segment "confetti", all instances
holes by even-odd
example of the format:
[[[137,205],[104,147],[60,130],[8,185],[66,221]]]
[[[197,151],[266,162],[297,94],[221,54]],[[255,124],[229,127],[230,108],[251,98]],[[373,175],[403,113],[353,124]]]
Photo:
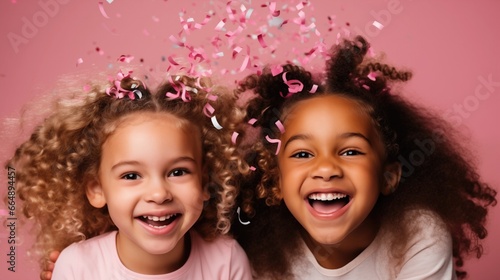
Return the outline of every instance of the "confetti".
[[[216,116],[212,116],[211,119],[213,125],[216,129],[221,130],[223,128],[218,122],[216,118]]]
[[[238,138],[239,134],[238,132],[233,132],[232,137],[231,135],[231,140],[233,144],[236,144],[237,136]]]
[[[298,80],[287,80],[286,77],[287,72],[284,72],[282,76],[282,78],[285,84],[288,85],[288,89],[289,91],[286,96],[282,96],[284,95],[280,92],[280,95],[285,98],[288,98],[294,94],[303,90],[303,86],[304,87],[302,82]]]
[[[121,55],[117,60],[117,61],[122,62],[130,63],[134,58],[134,56],[130,55]]]
[[[261,35],[260,33],[257,37],[260,44],[262,48],[266,48],[267,46],[264,41],[262,33]]]
[[[285,129],[283,125],[280,120],[277,120],[275,123],[279,130],[282,135],[285,131]]]
[[[83,63],[83,59],[82,58],[78,58],[77,63],[76,67],[77,65],[78,67],[78,65]]]
[[[373,25],[374,26],[380,30],[382,30],[384,27],[382,24],[377,21],[375,21],[372,23]]]
[[[316,92],[318,88],[318,85],[316,84],[314,84],[309,92],[310,94],[311,92],[311,94]]]
[[[276,150],[275,155],[278,155],[281,145],[281,140],[277,139],[274,139],[270,138],[267,134],[265,138],[269,143],[277,143],[277,147]]]
[[[109,19],[109,17],[106,13],[104,9],[103,2],[98,2],[99,8],[100,11],[104,18]]]
[[[238,217],[239,221],[242,225],[246,225],[250,224],[250,221],[244,222],[241,220],[240,215],[240,207],[238,207],[237,210]]]
[[[207,103],[204,107],[203,110],[204,114],[208,117],[210,118],[212,116],[215,111],[215,110],[212,105]]]
[[[282,65],[274,65],[276,66],[272,66],[271,69],[272,76],[275,76],[283,72],[283,68]]]
[[[370,80],[375,81],[376,79],[376,73],[374,72],[370,72],[367,76]]]

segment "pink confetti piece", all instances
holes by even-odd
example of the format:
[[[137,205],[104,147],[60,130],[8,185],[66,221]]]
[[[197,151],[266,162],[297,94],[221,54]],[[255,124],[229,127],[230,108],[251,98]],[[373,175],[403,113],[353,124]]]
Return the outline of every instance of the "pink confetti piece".
[[[174,55],[169,55],[171,56],[167,56],[169,57],[167,58],[170,64],[176,66],[177,66],[180,64],[178,63],[174,60]]]
[[[213,114],[215,111],[215,110],[212,105],[207,103],[207,105],[206,103],[203,109],[204,114],[208,117],[210,118]]]
[[[252,125],[256,123],[255,122],[258,120],[255,118],[251,118],[248,122],[248,124]]]
[[[239,52],[240,53],[242,50],[243,49],[239,46],[236,46],[238,47],[233,48],[232,56],[233,60]]]
[[[236,144],[237,136],[238,138],[239,134],[238,132],[233,132],[232,136],[231,137],[231,142],[234,144]]]
[[[367,76],[370,80],[375,81],[376,79],[376,73],[374,72],[370,72]]]
[[[91,86],[89,85],[84,85],[83,89],[85,92],[89,92],[91,90]]]
[[[231,9],[230,5],[232,1],[228,1],[226,5],[226,11],[230,19],[234,21],[235,20],[235,16],[234,16],[236,11],[232,9]]]
[[[216,101],[218,98],[218,96],[213,94],[209,94],[207,97],[207,99],[209,99],[211,101]]]
[[[368,50],[368,55],[373,58],[374,57],[376,56],[376,53],[372,47],[371,46]]]
[[[239,72],[241,72],[245,70],[248,66],[250,60],[250,56],[248,55],[246,55],[241,66],[240,67]]]
[[[381,30],[385,27],[380,23],[381,22],[375,21],[372,23],[373,25],[374,26],[380,30]]]
[[[254,166],[250,166],[249,168],[251,171],[255,171],[256,169],[256,167]]]
[[[78,66],[78,65],[83,63],[83,59],[82,58],[78,58],[76,66]]]
[[[282,135],[285,131],[285,129],[283,125],[280,120],[277,120],[275,123],[279,130]]]
[[[268,136],[270,135],[266,135],[265,139],[270,143],[275,144],[273,143],[277,143],[277,147],[276,150],[275,155],[279,155],[278,154],[280,150],[281,144],[281,140],[277,139],[273,139]]]
[[[284,69],[283,69],[282,65],[278,65],[280,64],[273,66],[272,65],[271,70],[272,76],[275,76],[283,72]]]
[[[269,8],[271,12],[273,17],[278,17],[280,15],[280,11],[278,10],[276,10],[276,2],[272,2],[269,4]]]
[[[218,31],[222,30],[225,24],[227,19],[225,18],[223,19],[216,25],[215,30],[219,30]]]
[[[266,48],[267,46],[264,41],[263,36],[263,34],[259,34],[257,37],[260,44],[262,48]]]
[[[121,55],[117,60],[117,61],[129,63],[134,59],[134,56],[130,55]]]
[[[288,85],[289,88],[288,89],[289,91],[286,96],[282,96],[284,95],[280,92],[280,95],[284,98],[288,98],[294,94],[303,90],[303,84],[301,81],[297,80],[287,80],[286,77],[287,72],[284,72],[282,76],[282,78],[285,84]]]
[[[316,92],[318,88],[318,85],[316,84],[314,84],[309,92],[310,93],[312,94]]]
[[[184,43],[179,40],[173,35],[172,35],[168,37],[170,38],[169,39],[173,42],[178,46],[180,47],[184,47],[185,45]]]
[[[104,9],[103,2],[98,2],[99,8],[100,11],[104,18],[109,19],[109,17],[106,13]]]
[[[98,47],[97,46],[95,50],[100,54],[98,55],[102,55],[100,56],[104,55],[104,51],[102,50]]]
[[[169,76],[169,82],[176,91],[176,93],[167,92],[165,95],[170,99],[175,99],[181,97],[181,99],[185,102],[191,101],[191,97],[187,91],[192,88],[186,87],[183,83],[179,82],[177,85],[172,79],[172,76]],[[176,80],[180,77],[178,76],[177,75]]]

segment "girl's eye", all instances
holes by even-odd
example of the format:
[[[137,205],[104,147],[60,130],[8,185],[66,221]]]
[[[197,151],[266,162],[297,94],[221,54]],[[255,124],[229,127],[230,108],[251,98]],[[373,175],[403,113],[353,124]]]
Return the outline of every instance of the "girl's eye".
[[[301,151],[303,152],[299,152],[292,155],[291,157],[296,158],[308,158],[312,157],[312,154],[311,154],[307,152]]]
[[[361,155],[365,154],[361,152],[356,150],[348,150],[344,152],[340,155],[350,156]]]
[[[168,176],[170,177],[174,177],[181,176],[189,174],[189,171],[185,169],[176,169],[172,171]]]
[[[138,174],[134,173],[128,173],[124,175],[120,178],[127,180],[136,180],[140,178],[140,176]]]

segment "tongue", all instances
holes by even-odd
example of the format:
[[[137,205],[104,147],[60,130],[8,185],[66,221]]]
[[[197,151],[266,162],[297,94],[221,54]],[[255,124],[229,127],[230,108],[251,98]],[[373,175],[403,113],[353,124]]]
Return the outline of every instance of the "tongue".
[[[317,201],[312,201],[311,205],[313,209],[320,213],[325,214],[333,213],[337,211],[342,208],[345,204],[345,202],[336,200],[335,200],[331,202]]]

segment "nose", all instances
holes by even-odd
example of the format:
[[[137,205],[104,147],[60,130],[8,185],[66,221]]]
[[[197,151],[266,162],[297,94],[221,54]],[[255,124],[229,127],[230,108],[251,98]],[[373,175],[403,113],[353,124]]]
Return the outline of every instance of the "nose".
[[[145,196],[145,200],[148,202],[153,202],[157,204],[162,204],[164,203],[172,200],[172,194],[170,191],[168,183],[163,179],[154,179],[149,182],[149,183],[147,187],[147,191]]]
[[[338,161],[332,156],[321,156],[316,158],[314,167],[311,174],[314,179],[320,179],[326,181],[328,181],[336,177],[342,177],[343,175],[341,166]]]

